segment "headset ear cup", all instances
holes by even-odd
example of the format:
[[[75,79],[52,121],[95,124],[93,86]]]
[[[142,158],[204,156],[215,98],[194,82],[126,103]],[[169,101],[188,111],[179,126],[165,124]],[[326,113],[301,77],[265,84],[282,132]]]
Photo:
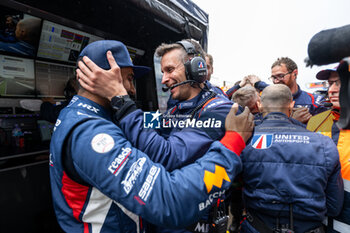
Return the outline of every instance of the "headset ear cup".
[[[190,55],[194,56],[194,57],[190,59],[184,64],[185,68],[186,76],[187,80],[193,80],[196,82],[201,83],[205,81],[207,77],[207,66],[205,60],[201,57],[195,55],[198,54],[193,44],[187,41],[178,41],[176,43],[181,45],[185,50],[188,55]]]
[[[185,65],[185,69],[186,79],[189,80],[193,80],[193,78],[191,68],[191,61],[187,61],[186,63],[185,61],[184,67]]]
[[[191,59],[190,63],[190,67],[191,79],[199,83],[201,83],[205,81],[207,76],[207,68],[205,60],[201,57],[195,57]]]

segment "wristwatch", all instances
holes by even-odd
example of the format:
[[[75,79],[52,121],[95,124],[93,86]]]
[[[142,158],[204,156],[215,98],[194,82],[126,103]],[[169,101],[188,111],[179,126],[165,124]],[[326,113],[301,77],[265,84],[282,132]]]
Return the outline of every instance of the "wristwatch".
[[[119,110],[124,106],[126,102],[132,101],[130,97],[127,95],[121,95],[119,96],[114,96],[111,100],[111,104],[114,110]]]

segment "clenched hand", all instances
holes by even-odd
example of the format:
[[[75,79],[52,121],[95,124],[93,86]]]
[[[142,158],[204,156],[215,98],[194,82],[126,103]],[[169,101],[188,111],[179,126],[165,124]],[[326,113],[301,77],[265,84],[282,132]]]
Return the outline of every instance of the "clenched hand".
[[[239,104],[235,103],[226,117],[225,123],[225,127],[226,131],[234,131],[240,134],[244,141],[247,142],[247,140],[251,137],[252,131],[254,127],[254,123],[253,119],[254,119],[253,115],[249,111],[248,107],[245,107],[245,109],[241,114],[237,115],[236,114],[238,110],[238,105]]]

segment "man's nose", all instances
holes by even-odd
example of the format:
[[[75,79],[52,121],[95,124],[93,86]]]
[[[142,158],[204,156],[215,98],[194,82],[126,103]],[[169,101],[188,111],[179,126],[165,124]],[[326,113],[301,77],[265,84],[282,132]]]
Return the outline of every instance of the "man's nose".
[[[340,87],[335,84],[337,83],[334,83],[329,87],[328,92],[332,93],[339,92],[340,88]]]
[[[163,73],[162,79],[161,83],[164,84],[166,84],[169,80],[169,78],[167,74],[165,73]]]
[[[136,94],[136,90],[134,84],[131,84],[130,86],[130,90],[128,90],[128,94],[132,96],[135,96]]]

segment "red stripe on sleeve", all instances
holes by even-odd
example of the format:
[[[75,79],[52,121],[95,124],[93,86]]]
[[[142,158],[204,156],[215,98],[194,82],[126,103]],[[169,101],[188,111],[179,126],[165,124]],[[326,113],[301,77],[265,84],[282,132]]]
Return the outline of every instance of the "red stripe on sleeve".
[[[244,148],[246,146],[244,141],[240,134],[236,133],[238,132],[230,131],[226,131],[225,135],[224,136],[221,140],[220,142],[227,148],[235,153],[239,156]]]
[[[79,218],[80,215],[83,209],[87,196],[90,187],[82,185],[76,182],[69,178],[65,172],[63,172],[62,183],[62,192],[65,198],[67,203],[71,209],[72,209],[74,218],[81,222]],[[85,224],[84,227],[85,229]]]
[[[315,104],[315,99],[313,95],[310,93],[306,93],[311,97],[312,103],[312,105],[317,108],[319,107]]]
[[[226,131],[225,135],[220,141],[226,148],[232,151],[238,155],[239,156],[244,148],[245,148],[245,143],[243,139],[239,133],[232,131]]]

